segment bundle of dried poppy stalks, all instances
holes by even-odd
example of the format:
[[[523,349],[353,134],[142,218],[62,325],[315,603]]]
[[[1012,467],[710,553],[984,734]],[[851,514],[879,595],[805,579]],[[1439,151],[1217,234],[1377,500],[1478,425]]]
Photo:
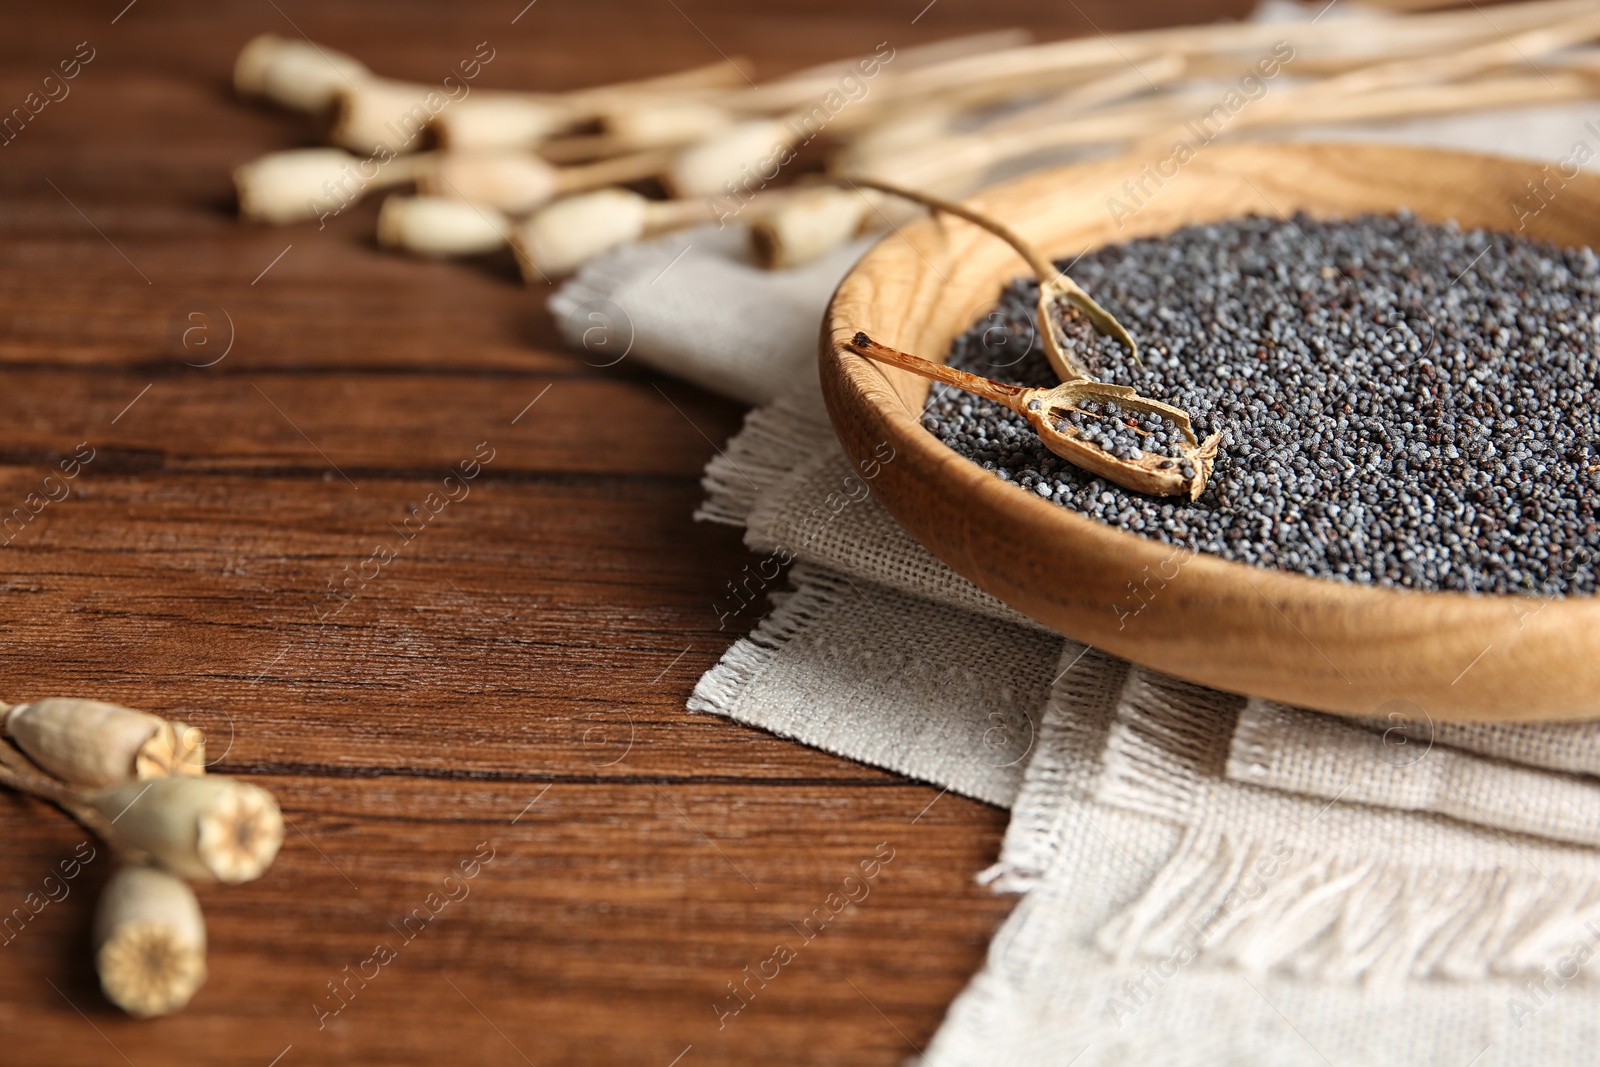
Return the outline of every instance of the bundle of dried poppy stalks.
[[[94,923],[95,963],[106,997],[134,1017],[165,1015],[186,1005],[205,979],[205,927],[190,881],[237,884],[259,877],[272,862],[283,839],[283,818],[271,794],[257,786],[221,775],[207,775],[203,733],[197,728],[129,708],[93,700],[50,698],[13,706],[0,703],[0,720],[7,740],[0,740],[0,784],[52,802],[96,835],[120,858],[121,865],[103,889]],[[32,904],[19,921],[31,921]]]
[[[246,218],[275,223],[329,219],[373,189],[412,186],[384,202],[377,227],[381,244],[426,255],[469,255],[511,246],[528,281],[552,280],[601,252],[667,230],[708,222],[749,224],[755,257],[767,267],[796,266],[897,218],[906,207],[850,185],[858,177],[951,197],[967,195],[992,173],[1056,153],[1148,152],[1153,160],[1181,162],[1211,140],[1301,125],[1347,123],[1584,98],[1600,90],[1600,18],[1590,0],[1543,0],[1425,14],[1340,13],[1306,23],[1224,23],[1032,44],[1022,31],[1000,31],[908,48],[881,41],[860,56],[757,83],[738,59],[651,79],[565,92],[505,92],[470,86],[495,55],[486,42],[436,86],[381,78],[355,58],[311,42],[263,36],[247,44],[234,69],[238,91],[322,117],[333,147],[274,152],[235,171],[241,211]],[[814,185],[819,165],[834,181]]]

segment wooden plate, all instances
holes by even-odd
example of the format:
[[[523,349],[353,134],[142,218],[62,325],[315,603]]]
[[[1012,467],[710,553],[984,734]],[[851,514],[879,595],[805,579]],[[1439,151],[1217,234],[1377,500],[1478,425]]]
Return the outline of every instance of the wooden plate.
[[[930,383],[904,372],[874,364],[840,347],[857,329],[900,349],[941,360],[955,337],[993,307],[1001,287],[1025,270],[1006,245],[961,220],[938,217],[917,221],[879,243],[839,286],[823,325],[820,374],[831,417],[846,453],[861,463],[884,441],[898,453],[869,484],[895,518],[931,551],[983,589],[1058,631],[1135,662],[1217,688],[1342,713],[1506,720],[1600,718],[1600,605],[1594,597],[1539,598],[1408,591],[1320,579],[1198,555],[1096,522],[1002,481],[946,448],[918,422]],[[1424,219],[1513,232],[1532,201],[1526,184],[1550,174],[1541,165],[1469,154],[1388,146],[1244,145],[1207,147],[1159,186],[1140,169],[1146,160],[1121,159],[1042,172],[988,191],[972,203],[1015,227],[1055,258],[1105,244],[1249,213],[1339,215],[1410,208]],[[1567,245],[1600,247],[1600,178],[1581,174],[1558,189],[1538,214],[1522,218],[1527,234]],[[1144,180],[1143,207],[1114,221],[1108,199],[1136,204],[1123,184]],[[1149,324],[1127,323],[1138,338]]]

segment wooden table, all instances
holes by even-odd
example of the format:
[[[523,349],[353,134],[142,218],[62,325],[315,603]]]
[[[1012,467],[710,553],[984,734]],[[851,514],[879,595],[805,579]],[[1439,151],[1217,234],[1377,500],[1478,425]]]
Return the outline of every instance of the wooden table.
[[[232,99],[227,76],[239,47],[256,32],[305,33],[397,76],[435,80],[485,40],[496,52],[479,85],[562,88],[748,55],[761,75],[850,53],[1013,24],[1053,37],[1239,12],[1245,2],[939,3],[878,6],[799,0],[760,6],[711,0],[312,5],[275,0],[221,6],[117,0],[89,5],[31,5],[10,15],[0,46],[0,110],[19,106],[63,58],[94,56],[0,151],[0,383],[7,413],[0,453],[0,518],[25,511],[0,533],[4,599],[0,699],[72,694],[115,700],[205,726],[220,770],[273,789],[292,827],[276,865],[257,883],[199,890],[210,928],[209,981],[182,1015],[134,1022],[101,999],[87,943],[94,899],[113,866],[105,851],[0,949],[0,1064],[520,1064],[897,1063],[927,1042],[1012,903],[972,884],[996,853],[1007,813],[684,708],[687,693],[736,635],[719,629],[713,604],[750,558],[735,531],[692,523],[701,466],[740,422],[739,407],[626,362],[603,370],[563,350],[536,290],[519,284],[510,263],[420,263],[378,252],[370,203],[317,227],[256,228],[234,220],[229,169],[261,152],[310,142],[305,122]],[[20,906],[84,835],[51,807],[0,795],[0,916]],[[492,453],[464,497],[438,510],[385,566],[366,562],[461,461]],[[881,846],[894,851],[868,896],[807,943],[794,927]],[[493,857],[428,924],[403,924],[474,854]],[[782,943],[795,954],[764,987],[744,979]],[[45,478],[82,443],[94,457],[66,486]],[[757,991],[736,1015],[729,983]],[[371,976],[379,944],[393,959]]]

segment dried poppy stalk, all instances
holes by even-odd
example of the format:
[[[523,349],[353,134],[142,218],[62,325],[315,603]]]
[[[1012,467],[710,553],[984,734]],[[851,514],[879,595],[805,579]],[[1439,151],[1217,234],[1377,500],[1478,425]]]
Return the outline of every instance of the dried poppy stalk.
[[[1083,318],[1100,334],[1113,337],[1123,344],[1134,359],[1138,360],[1137,345],[1127,330],[1080,287],[1021,236],[999,221],[959,203],[916,190],[877,180],[863,177],[839,179],[845,184],[855,187],[868,188],[916,202],[937,211],[954,215],[973,223],[1004,240],[1027,262],[1037,278],[1040,288],[1038,319],[1044,329],[1046,355],[1061,381],[1093,380],[1093,375],[1076,353],[1064,327],[1064,321],[1071,318]]]
[[[1027,420],[1050,451],[1079,467],[1132,490],[1159,496],[1185,495],[1196,500],[1208,482],[1221,434],[1213,434],[1202,443],[1195,436],[1188,415],[1178,408],[1139,395],[1133,388],[1078,378],[1050,388],[1031,388],[1001,383],[878,344],[861,331],[846,346],[858,354],[961,389],[1001,404]]]

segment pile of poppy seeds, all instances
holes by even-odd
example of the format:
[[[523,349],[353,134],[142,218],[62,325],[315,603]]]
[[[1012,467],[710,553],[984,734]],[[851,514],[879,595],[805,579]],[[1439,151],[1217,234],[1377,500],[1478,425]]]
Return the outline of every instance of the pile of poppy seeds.
[[[1103,248],[1070,263],[1070,275],[1140,340],[1142,367],[1116,342],[1069,321],[1073,344],[1097,378],[1188,410],[1198,437],[1224,431],[1214,474],[1199,500],[1141,495],[1086,472],[1050,453],[1024,419],[989,401],[936,385],[923,424],[950,447],[1019,487],[1115,527],[1238,561],[1312,575],[1409,588],[1551,595],[1596,591],[1600,545],[1600,259],[1589,248],[1567,249],[1509,234],[1426,223],[1404,212],[1325,221],[1251,216]],[[1007,287],[995,311],[955,341],[949,363],[998,380],[1035,387],[1057,384],[1036,329],[1037,283],[1027,279]]]

